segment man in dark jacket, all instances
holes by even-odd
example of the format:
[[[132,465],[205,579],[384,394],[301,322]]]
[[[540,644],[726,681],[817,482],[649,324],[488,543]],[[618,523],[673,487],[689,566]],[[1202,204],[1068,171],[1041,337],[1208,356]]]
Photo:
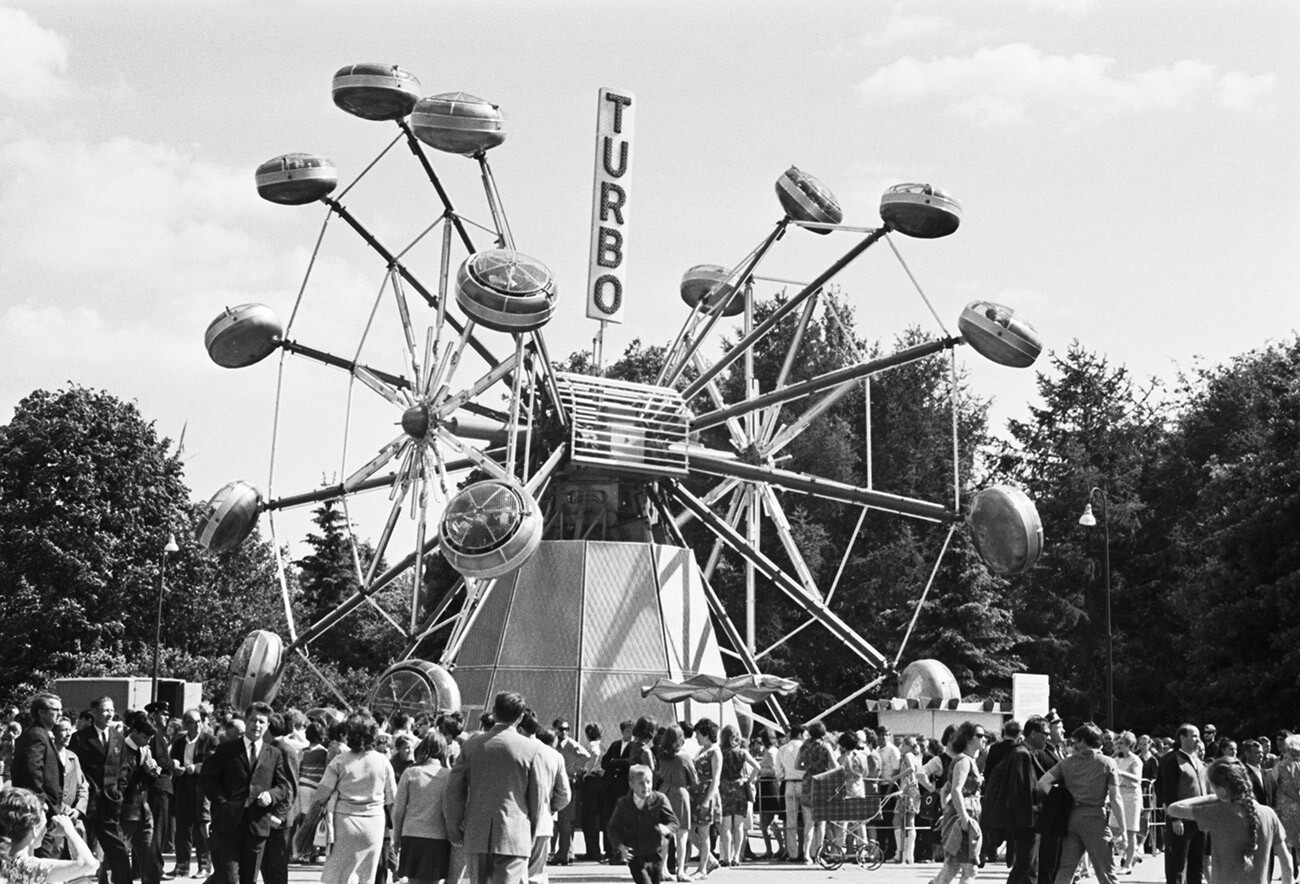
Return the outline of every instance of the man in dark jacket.
[[[31,704],[31,725],[16,739],[14,747],[12,781],[14,786],[30,790],[42,798],[45,804],[47,816],[64,812],[63,797],[63,765],[60,754],[54,744],[51,731],[55,723],[62,715],[62,700],[52,693],[42,692],[34,697]],[[57,826],[49,826],[41,845],[37,847],[36,856],[54,859],[58,854],[55,840]]]
[[[91,707],[91,725],[75,732],[70,743],[70,749],[78,757],[89,788],[88,810],[86,815],[88,840],[92,847],[98,845],[105,857],[100,867],[100,882],[106,882],[111,873],[112,884],[132,884],[130,856],[121,830],[120,817],[122,798],[119,778],[125,741],[122,731],[113,724],[115,706],[112,697],[104,696],[93,701]]]
[[[124,742],[118,776],[121,804],[119,820],[122,835],[130,845],[133,864],[144,884],[159,884],[161,877],[161,859],[155,850],[154,833],[156,824],[148,799],[152,785],[161,768],[152,756],[150,746],[156,733],[146,714],[141,712],[135,712],[128,715],[126,722],[127,735]]]
[[[205,794],[211,803],[210,847],[212,852],[216,884],[254,884],[267,838],[271,832],[273,811],[287,801],[292,788],[288,764],[282,751],[272,744],[268,733],[271,710],[265,703],[252,703],[245,713],[245,731],[243,736],[218,745],[204,764],[201,776]]]
[[[991,776],[998,766],[1020,742],[1021,723],[1013,719],[1004,723],[1002,730],[1002,739],[988,748],[983,765],[984,784],[981,795],[986,795]],[[1006,833],[999,827],[991,827],[982,821],[983,835],[981,846],[981,863],[996,859],[998,849],[1006,838]],[[1008,866],[1013,860],[1012,851],[1014,846],[1008,843]]]
[[[1178,731],[1179,746],[1161,760],[1157,775],[1156,796],[1157,804],[1166,807],[1183,799],[1210,794],[1204,765],[1199,756],[1201,745],[1200,732],[1194,725],[1184,724]],[[1201,884],[1205,847],[1205,835],[1192,820],[1171,820],[1167,825],[1165,863],[1166,884]]]
[[[607,834],[614,849],[622,860],[628,864],[633,881],[639,884],[660,884],[662,876],[661,851],[664,839],[677,831],[678,821],[665,795],[651,790],[652,771],[646,765],[633,765],[629,772],[630,791],[618,800],[607,828]],[[684,866],[685,859],[678,859]]]
[[[205,761],[217,744],[217,738],[201,729],[201,713],[197,708],[185,711],[182,721],[185,731],[173,740],[169,752],[173,768],[176,864],[173,876],[189,877],[191,872],[191,851],[198,865],[198,877],[206,877],[210,868],[208,860],[208,828],[210,819],[201,784],[201,772]]]
[[[1047,726],[1047,739],[1043,741],[1041,748],[1034,749],[1034,761],[1041,775],[1062,761],[1064,744],[1064,722],[1053,708],[1045,718]],[[1062,838],[1047,834],[1041,834],[1038,843],[1038,881],[1046,884],[1054,880],[1061,858]]]
[[[1023,726],[1024,742],[1015,744],[987,776],[981,823],[987,828],[1002,832],[1007,840],[1011,866],[1007,884],[1035,884],[1038,880],[1038,836],[1035,830],[1039,801],[1036,784],[1044,771],[1039,763],[1037,754],[1047,744],[1048,724],[1042,716],[1031,716]]]
[[[170,851],[174,845],[173,792],[173,765],[167,733],[170,716],[170,704],[166,701],[155,701],[145,706],[145,711],[154,730],[149,747],[151,756],[159,768],[159,773],[154,777],[149,789],[149,802],[154,824],[153,843],[158,865],[162,867],[164,853]],[[162,878],[168,879],[174,876],[163,872]]]

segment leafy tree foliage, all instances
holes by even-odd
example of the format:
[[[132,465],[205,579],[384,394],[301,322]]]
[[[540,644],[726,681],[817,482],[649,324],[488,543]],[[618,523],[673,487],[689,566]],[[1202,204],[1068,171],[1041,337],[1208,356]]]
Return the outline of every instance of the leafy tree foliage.
[[[134,405],[107,394],[75,386],[59,392],[36,391],[21,401],[11,422],[0,430],[0,585],[7,589],[0,612],[0,682],[12,692],[29,691],[47,675],[71,674],[86,655],[136,655],[152,639],[159,555],[171,528],[182,522],[187,496],[181,477],[181,465]]]
[[[356,562],[367,569],[375,555],[368,542],[357,542],[357,560],[353,558],[352,541],[336,501],[330,500],[313,510],[313,521],[319,532],[309,533],[305,541],[313,552],[296,561],[303,613],[307,622],[314,623],[355,593],[361,585]],[[382,615],[369,605],[364,605],[312,643],[312,651],[344,672],[357,669],[379,673],[401,649],[402,641],[397,631]],[[399,581],[377,594],[374,601],[401,623],[403,617],[405,596],[409,595],[409,582],[404,584]]]
[[[1018,627],[1030,637],[1021,650],[1029,670],[1051,674],[1054,699],[1061,714],[1072,719],[1105,718],[1106,631],[1102,528],[1090,531],[1077,523],[1094,486],[1105,494],[1105,507],[1095,500],[1098,521],[1109,520],[1113,632],[1126,636],[1134,624],[1121,613],[1133,607],[1127,577],[1146,507],[1138,490],[1162,429],[1161,414],[1151,403],[1151,389],[1138,390],[1127,370],[1073,342],[1063,355],[1052,355],[1049,369],[1037,375],[1041,405],[1030,407],[1031,420],[1009,422],[1014,443],[1003,448],[994,472],[1025,489],[1038,508],[1046,539],[1045,551],[1036,568],[1012,583]],[[1120,655],[1121,643],[1116,642],[1116,658],[1126,660],[1125,673],[1137,678],[1138,654]],[[1126,722],[1132,710],[1117,702],[1116,715]],[[1133,695],[1120,687],[1120,674],[1116,674],[1116,698]]]
[[[1300,502],[1300,339],[1246,353],[1223,366],[1199,370],[1185,388],[1186,402],[1173,429],[1162,467],[1164,477],[1178,480],[1180,503],[1171,533],[1181,549],[1167,601],[1185,611],[1189,630],[1179,643],[1186,660],[1171,688],[1186,707],[1203,709],[1208,720],[1232,721],[1249,734],[1293,725],[1300,692],[1294,674],[1300,662]]]

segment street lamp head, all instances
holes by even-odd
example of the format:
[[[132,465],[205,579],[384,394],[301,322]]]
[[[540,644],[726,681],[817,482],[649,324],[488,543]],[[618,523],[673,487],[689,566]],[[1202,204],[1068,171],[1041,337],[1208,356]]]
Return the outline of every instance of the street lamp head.
[[[179,547],[176,542],[174,534],[169,534],[168,541],[162,550],[166,553],[175,553],[179,551]]]
[[[1086,504],[1085,509],[1078,520],[1078,524],[1087,527],[1095,527],[1097,522],[1092,509],[1091,503]]]

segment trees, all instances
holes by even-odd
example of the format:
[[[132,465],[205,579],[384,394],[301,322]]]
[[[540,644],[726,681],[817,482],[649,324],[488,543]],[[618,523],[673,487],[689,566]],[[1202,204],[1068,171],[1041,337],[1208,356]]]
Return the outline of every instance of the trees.
[[[1171,545],[1176,547],[1174,575],[1168,586],[1167,603],[1183,608],[1189,627],[1181,644],[1187,658],[1170,687],[1181,702],[1204,710],[1207,718],[1235,722],[1255,733],[1278,727],[1292,727],[1300,690],[1293,675],[1300,662],[1300,476],[1300,337],[1241,355],[1224,366],[1199,370],[1185,389],[1186,401],[1164,453],[1161,474],[1178,488],[1179,505],[1172,520]]]
[[[134,405],[107,394],[75,386],[58,392],[36,391],[20,402],[10,423],[0,429],[0,582],[7,590],[0,620],[0,685],[12,693],[30,690],[48,675],[72,674],[81,659],[94,655],[127,656],[152,643],[158,555],[170,531],[184,523],[188,496],[181,477],[181,465]]]
[[[315,622],[357,591],[361,584],[353,557],[351,542],[342,513],[334,500],[327,500],[313,511],[313,521],[320,532],[308,534],[306,541],[312,552],[294,563],[298,569],[302,614],[308,622]],[[351,614],[348,619],[322,635],[312,645],[313,651],[343,671],[358,669],[381,671],[401,649],[401,636],[374,608],[366,605]],[[409,593],[409,583],[397,582],[376,595],[375,601],[393,616],[402,617],[401,597]],[[368,567],[375,554],[369,543],[358,543],[357,554],[363,568]]]
[[[1009,422],[1014,443],[1003,447],[994,465],[995,475],[1022,486],[1037,505],[1046,538],[1045,553],[1035,569],[1011,582],[1018,625],[1029,638],[1021,651],[1030,670],[1051,674],[1053,695],[1064,717],[1105,719],[1105,598],[1100,531],[1094,537],[1076,523],[1094,485],[1106,492],[1111,547],[1112,623],[1117,637],[1115,659],[1125,661],[1116,671],[1116,708],[1119,719],[1133,725],[1138,706],[1124,701],[1147,675],[1139,670],[1145,661],[1160,665],[1157,649],[1148,656],[1124,652],[1123,639],[1137,630],[1127,614],[1139,606],[1127,579],[1146,507],[1139,490],[1162,432],[1162,415],[1152,403],[1151,388],[1138,389],[1124,366],[1112,366],[1106,358],[1088,351],[1075,341],[1037,377],[1042,406],[1031,407],[1031,420]]]

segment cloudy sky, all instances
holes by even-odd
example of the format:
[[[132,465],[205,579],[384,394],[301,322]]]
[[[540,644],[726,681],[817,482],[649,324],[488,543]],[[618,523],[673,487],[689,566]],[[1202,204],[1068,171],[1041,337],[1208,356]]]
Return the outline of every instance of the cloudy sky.
[[[330,78],[341,65],[373,61],[400,64],[419,77],[426,94],[465,90],[503,106],[510,134],[490,159],[519,248],[551,266],[562,302],[545,336],[556,357],[590,345],[596,326],[584,316],[596,95],[602,85],[632,90],[638,103],[629,201],[627,323],[610,329],[606,352],[618,352],[634,337],[666,343],[687,314],[676,293],[682,272],[696,263],[735,264],[781,216],[772,185],[792,163],[824,180],[845,208],[846,222],[872,226],[886,185],[926,180],[951,191],[966,207],[961,230],[938,242],[893,238],[950,330],[964,303],[979,297],[1015,306],[1057,350],[1074,339],[1145,376],[1170,379],[1202,358],[1214,362],[1295,332],[1300,314],[1300,195],[1296,39],[1300,4],[1277,2],[1120,2],[1116,0],[991,0],[982,3],[770,2],[113,3],[66,1],[0,5],[0,420],[30,391],[75,382],[131,399],[173,439],[185,424],[190,487],[204,499],[231,478],[267,486],[277,359],[235,372],[213,366],[203,348],[203,330],[224,306],[261,301],[288,318],[325,212],[322,206],[287,208],[260,201],[252,183],[257,164],[290,150],[326,154],[349,181],[398,133],[393,124],[362,122],[332,106]],[[287,363],[276,493],[302,491],[351,469],[392,436],[394,415],[357,394],[345,453],[346,375],[297,359]],[[296,340],[351,357],[384,277],[382,265],[340,221],[331,222],[292,332]],[[395,249],[404,247],[441,212],[411,155],[399,144],[346,198],[350,209]],[[854,263],[838,280],[866,336],[887,342],[911,323],[938,330],[891,253],[882,246]],[[857,241],[857,233],[820,237],[793,229],[761,271],[782,279],[809,280]],[[1023,416],[1034,394],[1033,373],[995,367],[963,348],[976,387],[996,399],[995,419]],[[472,160],[432,156],[460,211],[483,224],[491,221]],[[365,343],[365,359],[400,371],[400,344],[386,310]],[[409,260],[433,284],[437,251],[425,242]]]

